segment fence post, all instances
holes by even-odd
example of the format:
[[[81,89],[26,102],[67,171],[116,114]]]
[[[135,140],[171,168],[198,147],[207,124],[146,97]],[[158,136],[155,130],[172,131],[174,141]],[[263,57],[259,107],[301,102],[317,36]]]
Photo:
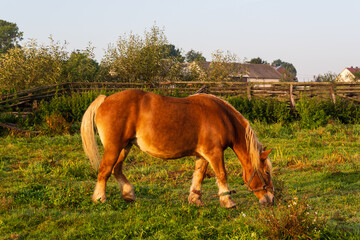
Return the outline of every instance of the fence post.
[[[289,94],[290,100],[290,106],[294,111],[295,109],[295,101],[293,95],[293,84],[290,84]]]
[[[330,91],[331,93],[331,98],[334,104],[336,104],[336,98],[334,88],[334,83],[331,83]]]
[[[250,102],[251,100],[251,85],[248,81],[247,83],[247,97]]]

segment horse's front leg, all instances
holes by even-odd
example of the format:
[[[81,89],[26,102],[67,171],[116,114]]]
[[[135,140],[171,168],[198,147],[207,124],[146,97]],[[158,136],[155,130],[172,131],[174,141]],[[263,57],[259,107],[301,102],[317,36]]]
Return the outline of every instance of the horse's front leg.
[[[193,175],[192,184],[190,189],[190,193],[188,199],[189,204],[193,204],[198,206],[202,206],[204,205],[201,199],[201,185],[205,175],[206,170],[207,170],[208,163],[209,162],[202,158],[197,158],[195,164],[195,170]]]
[[[208,158],[211,165],[215,172],[217,180],[217,182],[219,190],[218,194],[220,199],[220,206],[223,207],[228,208],[232,208],[236,207],[236,203],[230,198],[230,193],[227,182],[227,176],[225,167],[224,162],[223,152],[219,150],[220,151],[215,151],[210,155],[208,155]]]

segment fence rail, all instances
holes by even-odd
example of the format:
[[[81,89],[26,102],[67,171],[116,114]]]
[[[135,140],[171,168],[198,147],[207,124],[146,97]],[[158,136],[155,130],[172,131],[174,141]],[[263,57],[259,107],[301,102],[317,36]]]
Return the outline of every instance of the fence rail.
[[[64,94],[69,94],[90,91],[118,91],[135,88],[153,91],[159,91],[164,94],[185,93],[190,95],[195,93],[202,86],[206,85],[206,92],[212,94],[220,96],[232,96],[241,95],[250,99],[254,97],[273,97],[284,100],[289,102],[290,106],[294,107],[296,102],[302,95],[312,97],[330,98],[335,103],[337,97],[349,99],[360,102],[360,83],[334,83],[296,82],[292,83],[286,82],[252,82],[250,83],[240,82],[161,82],[155,86],[150,84],[142,83],[97,82],[85,83],[71,82],[73,83],[65,83],[41,87],[20,91],[14,94],[0,95],[0,110],[4,111],[8,111],[15,108],[21,112],[28,111],[35,107],[38,101],[50,99],[55,96],[60,96]]]

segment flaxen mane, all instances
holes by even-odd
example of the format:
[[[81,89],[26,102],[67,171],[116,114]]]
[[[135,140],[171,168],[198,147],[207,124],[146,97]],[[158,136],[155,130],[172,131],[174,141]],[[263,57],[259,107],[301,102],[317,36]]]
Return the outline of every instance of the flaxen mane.
[[[245,129],[245,133],[246,145],[250,156],[250,160],[254,169],[259,169],[260,165],[260,154],[263,149],[263,145],[259,142],[255,134],[255,133],[250,126],[249,122],[244,118],[242,114],[237,111],[233,106],[226,101],[219,98],[213,95],[209,94],[203,94],[201,95],[207,96],[215,100],[216,101],[221,103],[232,113]],[[271,163],[267,160],[269,168],[271,169]]]

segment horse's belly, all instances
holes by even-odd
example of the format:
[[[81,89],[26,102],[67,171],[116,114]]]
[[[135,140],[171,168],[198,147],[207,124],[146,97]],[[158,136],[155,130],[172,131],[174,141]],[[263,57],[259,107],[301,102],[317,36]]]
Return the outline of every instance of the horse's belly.
[[[177,146],[176,144],[172,143],[165,144],[163,143],[157,142],[155,141],[149,142],[139,136],[132,141],[132,144],[136,145],[140,150],[149,154],[156,157],[163,159],[173,159],[180,158],[186,156],[192,155],[193,151],[192,147],[190,146],[185,147],[181,146]]]

